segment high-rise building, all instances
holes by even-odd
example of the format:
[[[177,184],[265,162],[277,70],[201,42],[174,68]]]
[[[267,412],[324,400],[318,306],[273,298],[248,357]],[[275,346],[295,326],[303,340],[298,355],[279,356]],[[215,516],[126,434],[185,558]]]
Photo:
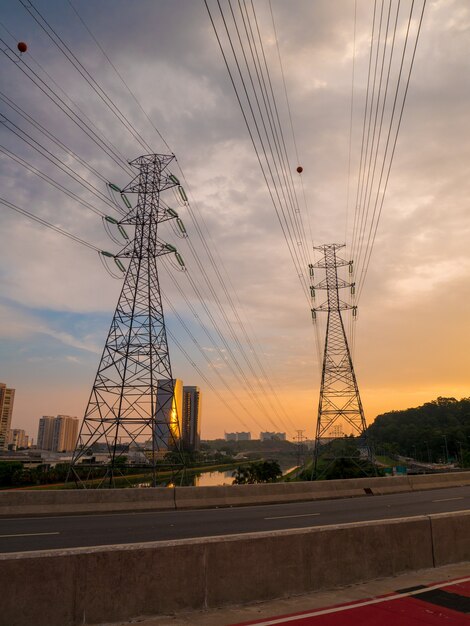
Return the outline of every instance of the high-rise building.
[[[249,432],[237,432],[235,433],[225,433],[225,440],[228,441],[251,441],[251,433]]]
[[[14,403],[15,391],[14,389],[8,389],[4,383],[0,383],[0,450],[6,450],[8,445],[8,434],[10,429]]]
[[[56,417],[50,416],[44,416],[40,418],[38,431],[37,446],[38,449],[60,452],[68,452],[74,450],[78,434],[79,421],[77,417],[73,417],[62,415]]]
[[[237,441],[250,441],[251,439],[251,433],[249,432],[237,432]]]
[[[263,441],[273,440],[276,441],[286,441],[286,433],[277,432],[260,432],[260,440]]]
[[[68,452],[74,450],[78,435],[79,418],[62,415],[58,415],[55,419],[54,425],[52,450],[59,452]]]
[[[55,417],[51,416],[44,416],[40,418],[39,422],[37,440],[37,448],[43,450],[53,450],[53,438]]]
[[[29,438],[23,429],[10,429],[8,439],[8,447],[14,450],[28,448],[29,444]]]
[[[165,454],[170,449],[180,440],[182,431],[182,411],[183,385],[181,380],[177,379],[170,380],[160,379],[157,382],[156,418],[155,431],[155,448]]]
[[[184,448],[188,450],[199,450],[200,444],[200,428],[201,400],[200,389],[196,386],[183,386],[183,404],[182,427],[182,440]]]

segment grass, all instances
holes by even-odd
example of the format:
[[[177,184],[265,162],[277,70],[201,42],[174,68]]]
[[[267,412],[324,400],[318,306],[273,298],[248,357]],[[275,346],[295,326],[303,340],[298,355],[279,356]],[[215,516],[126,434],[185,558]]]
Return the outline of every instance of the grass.
[[[380,455],[376,455],[376,460],[383,465],[388,467],[392,467],[397,465],[397,461],[388,456]]]

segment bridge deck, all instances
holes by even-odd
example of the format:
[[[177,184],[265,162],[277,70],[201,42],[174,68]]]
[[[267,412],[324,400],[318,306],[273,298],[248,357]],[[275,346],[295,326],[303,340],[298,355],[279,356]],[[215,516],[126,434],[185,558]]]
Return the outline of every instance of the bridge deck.
[[[425,625],[440,626],[462,626],[470,624],[470,576],[450,582],[446,581],[429,585],[417,585],[380,597],[376,597],[320,609],[260,620],[240,623],[233,626],[354,626],[419,626]]]
[[[328,591],[323,591],[261,603],[203,611],[187,612],[138,620],[140,626],[269,626],[355,626],[467,626],[470,622],[468,605],[455,603],[453,608],[447,605],[443,606],[442,593],[461,598],[460,602],[470,602],[470,562],[413,572]],[[127,620],[113,626],[129,626]],[[429,596],[429,592],[435,593],[432,603]],[[370,603],[372,599],[380,600],[375,605]],[[412,595],[413,589],[419,593]],[[391,600],[398,595],[402,597]]]

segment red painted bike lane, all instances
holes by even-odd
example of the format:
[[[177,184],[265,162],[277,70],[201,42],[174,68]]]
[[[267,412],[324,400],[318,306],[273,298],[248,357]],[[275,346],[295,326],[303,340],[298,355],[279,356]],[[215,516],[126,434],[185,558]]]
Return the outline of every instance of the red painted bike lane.
[[[428,626],[462,626],[470,624],[470,576],[456,580],[401,589],[392,594],[300,613],[274,617],[267,619],[240,623],[231,626],[279,626],[283,625],[294,626]]]

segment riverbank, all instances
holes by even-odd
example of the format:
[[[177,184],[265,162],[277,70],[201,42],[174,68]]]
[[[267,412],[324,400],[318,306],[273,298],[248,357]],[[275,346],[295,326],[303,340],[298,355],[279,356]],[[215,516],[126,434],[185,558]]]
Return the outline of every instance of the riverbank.
[[[212,472],[224,472],[234,470],[244,463],[232,463],[228,464],[215,464],[188,468],[178,472],[170,471],[165,471],[157,472],[156,477],[157,486],[165,487],[170,486],[189,486],[195,477],[202,474]],[[31,490],[58,490],[87,488],[97,488],[103,481],[103,477],[94,479],[86,480],[78,484],[71,482],[66,482],[18,487],[9,488],[8,491]],[[114,486],[123,488],[127,487],[131,488],[146,487],[152,486],[152,475],[150,471],[142,473],[119,476],[114,478]]]

